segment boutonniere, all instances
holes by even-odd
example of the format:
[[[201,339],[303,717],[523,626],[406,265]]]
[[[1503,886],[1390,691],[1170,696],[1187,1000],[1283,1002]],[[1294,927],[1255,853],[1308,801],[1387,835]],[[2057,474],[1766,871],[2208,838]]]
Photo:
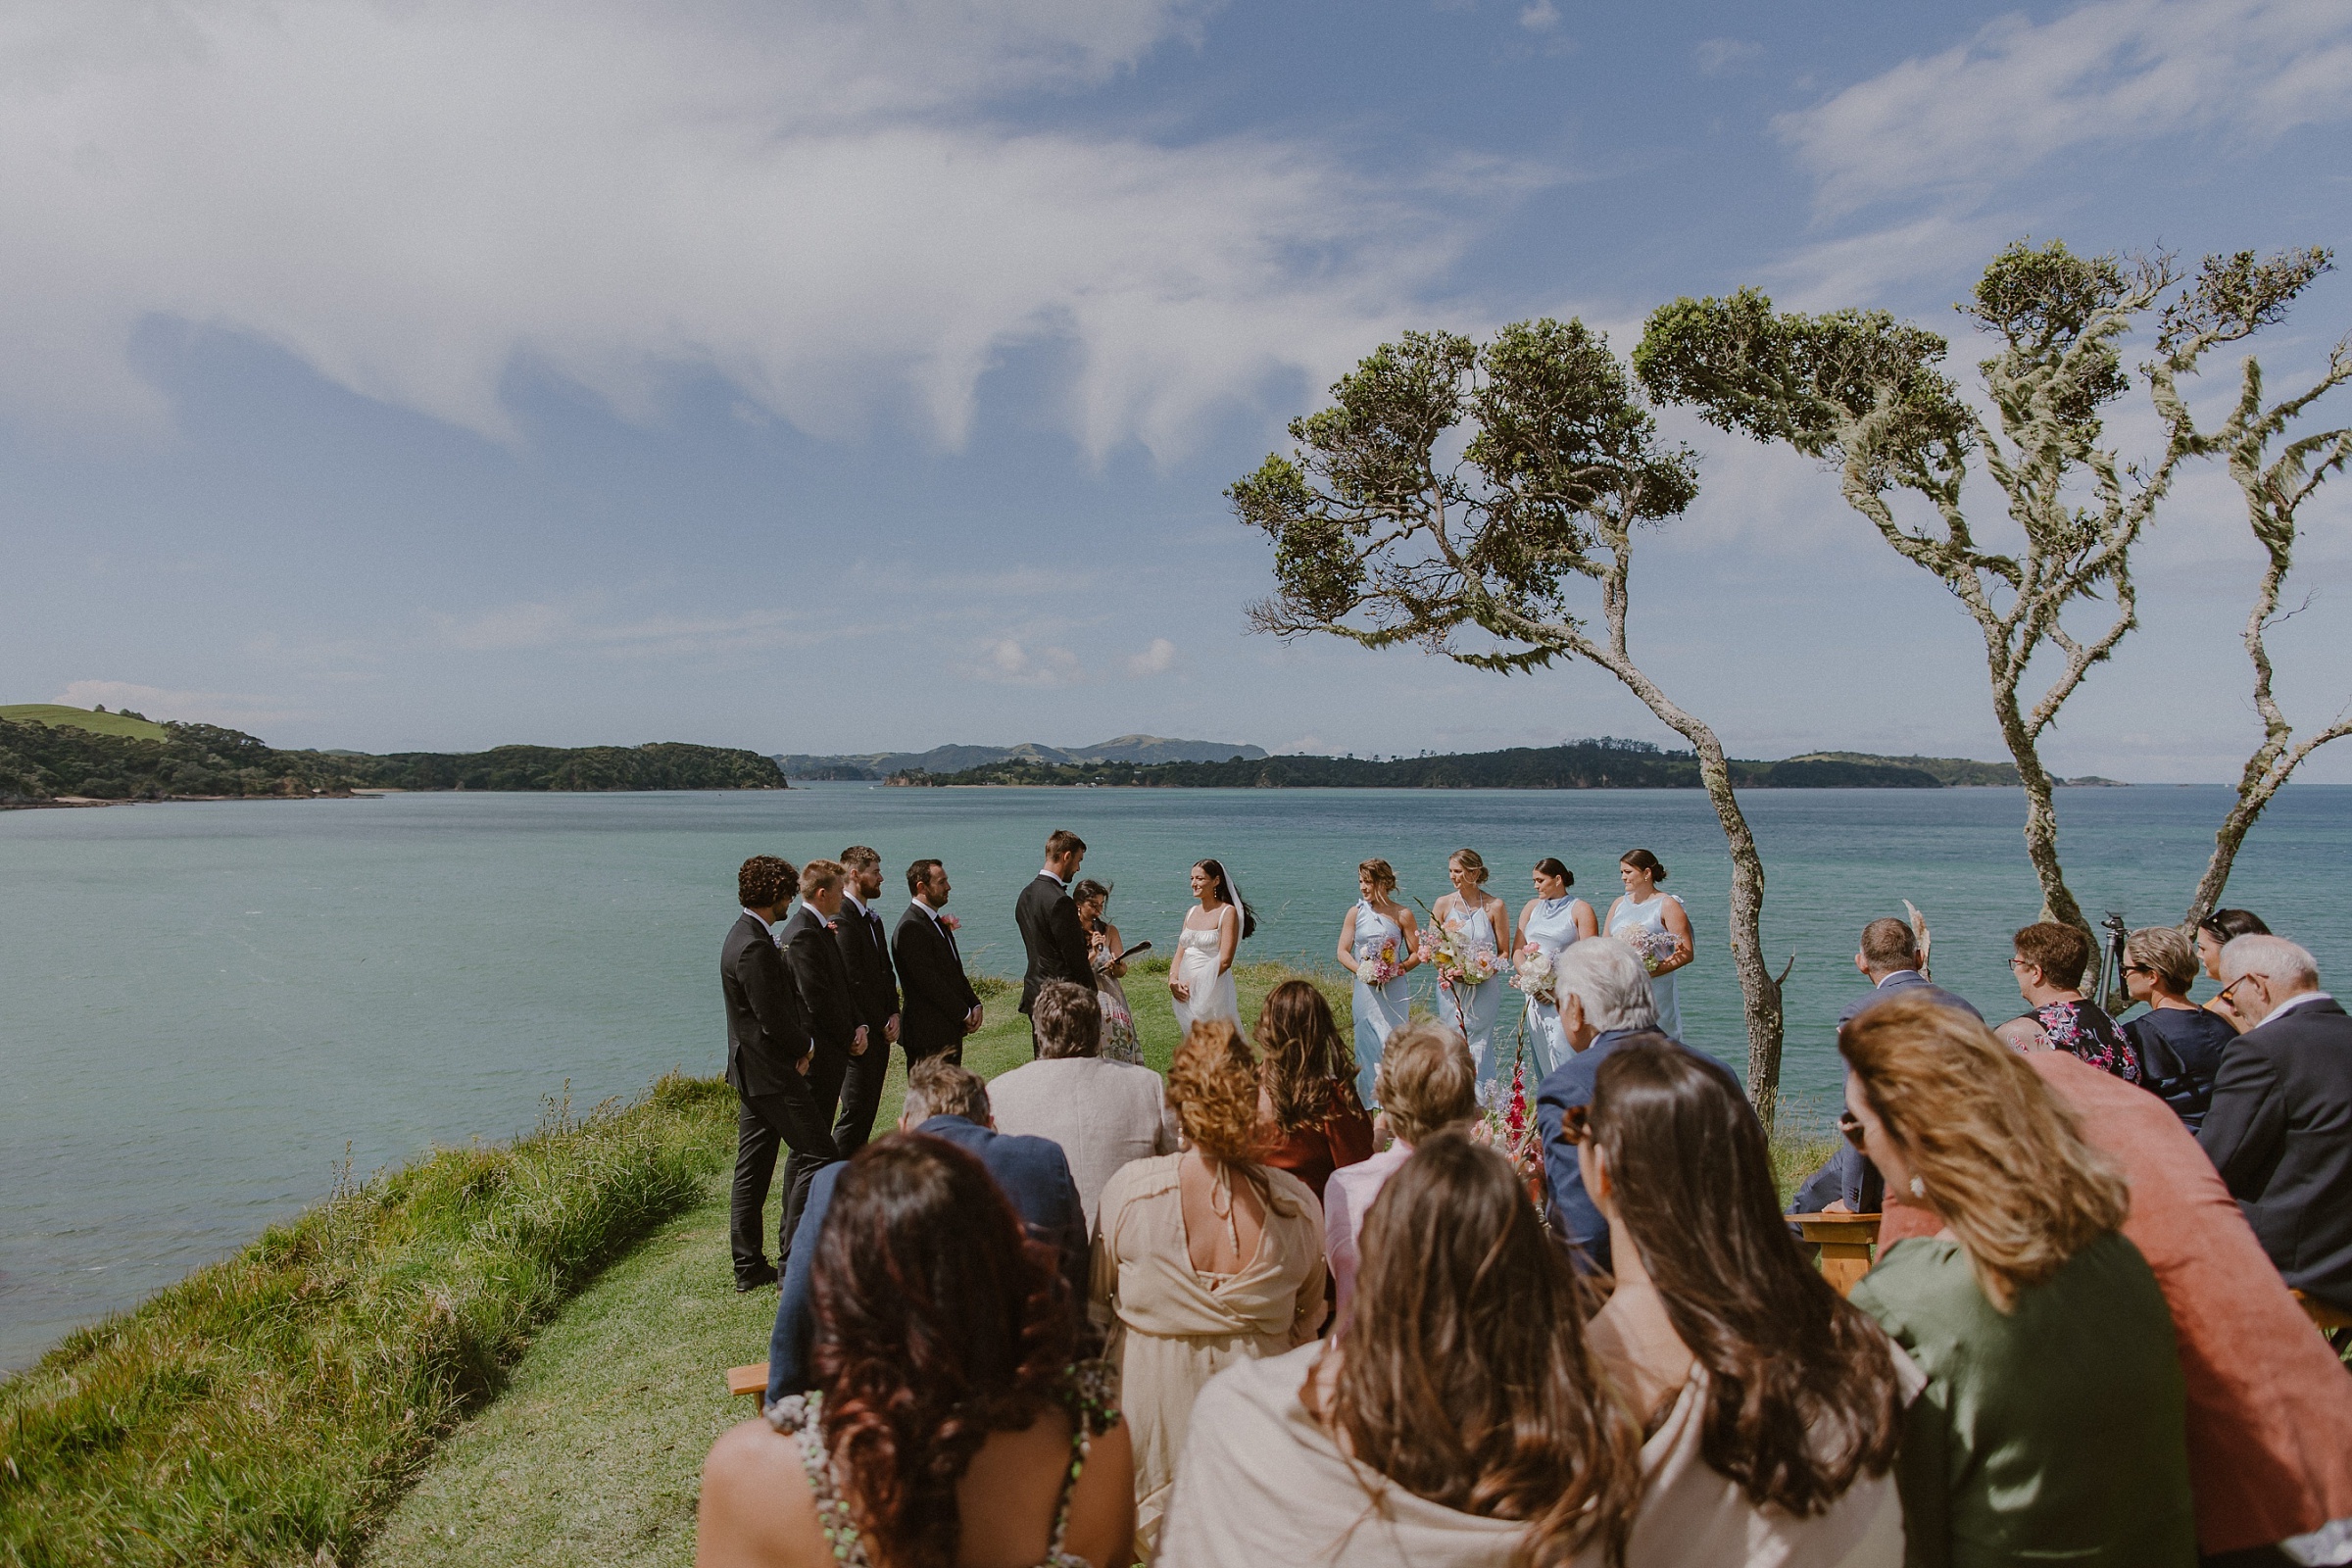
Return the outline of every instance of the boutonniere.
[[[961,927],[960,917],[954,913],[942,913],[941,919],[946,928],[952,931],[959,931]]]

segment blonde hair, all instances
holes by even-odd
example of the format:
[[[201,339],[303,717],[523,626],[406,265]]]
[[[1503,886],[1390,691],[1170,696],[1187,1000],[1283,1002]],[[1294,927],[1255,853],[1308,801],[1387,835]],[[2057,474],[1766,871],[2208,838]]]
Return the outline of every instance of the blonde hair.
[[[2121,1174],[2082,1138],[2080,1119],[2044,1084],[2021,1054],[2001,1045],[1982,1022],[1926,997],[1899,994],[1863,1011],[1839,1030],[1838,1050],[1936,1212],[1956,1235],[1980,1288],[1997,1310],[2009,1311],[2019,1290],[2050,1278],[2083,1246],[2122,1225],[2130,1210],[2130,1187]]]
[[[2193,944],[2180,930],[2170,926],[2143,928],[2132,932],[2126,942],[2126,961],[2142,965],[2154,971],[2166,991],[2185,997],[2199,972],[2199,960]]]
[[[1481,856],[1474,850],[1466,848],[1453,852],[1448,858],[1449,861],[1458,861],[1465,870],[1475,873],[1476,882],[1483,887],[1489,879],[1489,870]]]
[[[810,898],[816,891],[840,888],[846,874],[845,867],[839,862],[823,859],[808,861],[802,869],[799,881],[801,895],[804,900]]]
[[[1471,1120],[1477,1112],[1475,1066],[1463,1035],[1430,1019],[1404,1025],[1389,1036],[1374,1073],[1375,1098],[1392,1132],[1402,1143],[1417,1146],[1440,1130]]]
[[[1200,1151],[1220,1162],[1247,1166],[1254,1164],[1263,1152],[1258,1110],[1260,1084],[1255,1061],[1236,1028],[1227,1020],[1211,1019],[1194,1022],[1174,1055],[1166,1082],[1166,1096],[1184,1133]]]
[[[1387,860],[1376,858],[1363,860],[1359,864],[1359,877],[1369,881],[1376,892],[1392,892],[1396,888],[1397,881],[1395,871]]]

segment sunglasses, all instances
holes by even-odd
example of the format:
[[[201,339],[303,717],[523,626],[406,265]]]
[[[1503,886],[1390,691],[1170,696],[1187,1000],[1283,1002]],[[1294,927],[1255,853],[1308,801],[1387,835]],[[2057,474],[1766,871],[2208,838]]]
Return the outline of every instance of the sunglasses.
[[[1856,1114],[1850,1108],[1840,1111],[1838,1122],[1838,1130],[1856,1151],[1863,1151],[1865,1147],[1865,1132],[1864,1125]]]

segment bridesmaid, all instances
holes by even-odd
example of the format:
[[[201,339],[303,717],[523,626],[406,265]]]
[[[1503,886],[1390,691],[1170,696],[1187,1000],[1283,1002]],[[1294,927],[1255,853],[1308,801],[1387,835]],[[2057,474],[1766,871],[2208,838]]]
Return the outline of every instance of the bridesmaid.
[[[1575,877],[1559,858],[1548,857],[1536,863],[1532,875],[1535,897],[1524,906],[1517,924],[1513,951],[1532,946],[1543,949],[1556,964],[1559,955],[1575,941],[1598,935],[1597,916],[1590,904],[1569,894]],[[1526,1003],[1527,1032],[1534,1078],[1539,1082],[1573,1054],[1562,1031],[1557,1005],[1528,999]]]
[[[1656,886],[1667,878],[1667,868],[1648,849],[1634,849],[1621,858],[1620,867],[1625,893],[1612,903],[1607,919],[1607,935],[1630,943],[1642,955],[1649,968],[1658,1030],[1681,1042],[1682,1035],[1674,972],[1693,960],[1694,949],[1692,929],[1680,899]]]
[[[1466,956],[1481,953],[1495,956],[1495,971],[1485,980],[1474,982],[1464,976],[1441,975],[1439,1017],[1463,1032],[1476,1065],[1480,1102],[1492,1105],[1500,1065],[1494,1044],[1495,1025],[1505,985],[1500,967],[1500,934],[1509,917],[1505,906],[1484,888],[1490,873],[1478,852],[1465,848],[1450,856],[1446,872],[1454,890],[1439,899],[1432,911]]]
[[[1402,976],[1419,962],[1414,951],[1417,939],[1415,916],[1396,900],[1396,878],[1388,861],[1373,858],[1359,863],[1359,901],[1344,918],[1337,951],[1340,963],[1356,976],[1352,997],[1358,1098],[1368,1109],[1376,1108],[1374,1075],[1387,1035],[1410,1020],[1409,984]],[[1376,985],[1367,973],[1371,962],[1387,952],[1394,967],[1394,975]]]

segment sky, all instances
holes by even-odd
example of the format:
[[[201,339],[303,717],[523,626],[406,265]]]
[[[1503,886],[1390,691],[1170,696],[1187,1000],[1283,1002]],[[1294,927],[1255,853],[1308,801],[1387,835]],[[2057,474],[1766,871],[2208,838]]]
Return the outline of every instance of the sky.
[[[1673,735],[1600,671],[1567,666],[1506,679],[1421,654],[1250,635],[1245,609],[1270,588],[1270,547],[1222,499],[1352,363],[1397,332],[1579,315],[1627,352],[1654,305],[1754,283],[1791,308],[1881,307],[1953,336],[1956,368],[1982,357],[1950,306],[2009,240],[2061,237],[2082,251],[2261,251],[2352,240],[2352,10],[2337,0],[2094,0],[2082,5],[1602,4],[1571,0],[900,0],[860,5],[780,0],[16,0],[0,23],[0,702],[65,701],[236,725],[279,745],[392,750],[675,740],[818,754],[1161,734],[1363,756]],[[1742,757],[1830,749],[2002,758],[1974,622],[1841,503],[1832,473],[1665,410],[1663,425],[1701,454],[1699,502],[1640,544],[1632,646],[1646,669]],[[2239,632],[2258,559],[2228,477],[2200,467],[2177,483],[2138,558],[2142,624],[2068,708],[2043,751],[2055,769],[2151,781],[2231,779],[2257,733]],[[2352,696],[2352,476],[2315,501],[2276,656],[2290,715],[2323,724]],[[2325,277],[2260,348],[2273,387],[2312,373],[2352,319],[2352,278]],[[2110,431],[2127,457],[2158,447],[2144,394],[2130,396]],[[2352,782],[2352,741],[2315,758],[2306,778]],[[2237,373],[2221,362],[2197,396],[2215,409]]]

